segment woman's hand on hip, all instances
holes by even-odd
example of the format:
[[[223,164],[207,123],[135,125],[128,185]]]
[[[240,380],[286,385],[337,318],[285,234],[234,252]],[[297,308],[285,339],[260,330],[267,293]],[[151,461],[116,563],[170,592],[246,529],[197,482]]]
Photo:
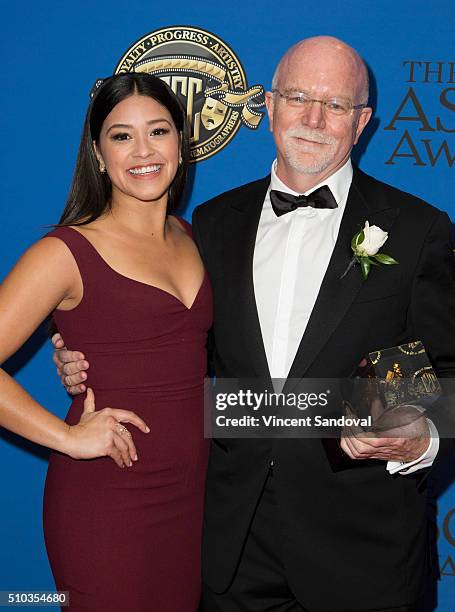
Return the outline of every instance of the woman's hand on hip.
[[[73,426],[69,426],[67,438],[67,454],[76,459],[88,459],[106,456],[111,457],[119,467],[132,466],[133,462],[138,460],[137,453],[130,431],[121,423],[130,423],[145,433],[149,433],[150,429],[143,420],[132,411],[107,407],[97,411],[95,407],[95,398],[93,390],[89,388],[84,403],[84,409],[79,423]]]

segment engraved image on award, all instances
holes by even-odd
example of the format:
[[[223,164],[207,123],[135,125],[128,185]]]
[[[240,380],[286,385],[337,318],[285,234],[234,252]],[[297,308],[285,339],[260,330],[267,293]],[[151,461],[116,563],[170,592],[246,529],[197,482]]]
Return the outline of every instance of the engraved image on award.
[[[345,416],[369,420],[371,426],[363,429],[359,427],[351,432],[355,435],[364,433],[369,436],[400,437],[413,436],[412,423],[423,417],[426,409],[443,393],[421,340],[372,352],[362,360],[351,378],[344,380],[341,384]],[[366,466],[376,463],[381,460],[354,461],[350,459],[342,450],[337,439],[326,439],[323,443],[328,459],[333,471],[338,471],[359,466]]]
[[[372,425],[369,431],[379,433],[393,430],[410,424],[422,416],[426,408],[434,402],[442,393],[441,388],[421,340],[410,343],[373,352],[363,359],[355,372],[351,398],[345,397],[347,410],[357,415],[371,416]]]

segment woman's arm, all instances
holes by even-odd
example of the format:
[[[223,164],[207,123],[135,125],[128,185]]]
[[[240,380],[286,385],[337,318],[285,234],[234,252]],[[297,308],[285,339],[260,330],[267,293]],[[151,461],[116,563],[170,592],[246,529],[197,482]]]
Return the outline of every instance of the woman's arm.
[[[101,456],[110,456],[120,465],[131,465],[131,458],[136,458],[136,451],[130,437],[119,428],[119,422],[130,422],[146,433],[148,428],[142,419],[130,411],[107,408],[99,411],[94,411],[94,395],[90,392],[84,405],[84,413],[78,425],[70,426],[36,402],[12,377],[0,368],[0,425],[32,441],[67,454],[75,458],[91,458]],[[34,245],[24,254],[0,287],[0,364],[17,351],[49,314],[57,307],[69,310],[75,307],[82,298],[83,287],[75,260],[64,243],[57,238],[45,238]]]

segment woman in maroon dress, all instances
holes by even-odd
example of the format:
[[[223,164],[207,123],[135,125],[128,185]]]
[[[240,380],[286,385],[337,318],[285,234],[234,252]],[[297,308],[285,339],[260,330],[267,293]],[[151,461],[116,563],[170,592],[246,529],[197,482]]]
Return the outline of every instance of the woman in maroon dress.
[[[70,196],[59,226],[27,251],[0,289],[1,360],[8,358],[51,311],[65,342],[79,346],[91,364],[91,386],[85,398],[75,397],[64,423],[39,405],[13,380],[0,369],[0,425],[55,450],[50,459],[44,499],[44,525],[47,550],[58,590],[69,590],[70,610],[106,612],[196,612],[200,593],[200,537],[208,446],[203,437],[203,381],[206,366],[205,343],[212,316],[211,289],[187,223],[170,214],[179,201],[185,181],[189,150],[184,111],[166,84],[151,75],[137,73],[108,78],[96,92],[89,107]],[[137,426],[132,433],[121,422]]]

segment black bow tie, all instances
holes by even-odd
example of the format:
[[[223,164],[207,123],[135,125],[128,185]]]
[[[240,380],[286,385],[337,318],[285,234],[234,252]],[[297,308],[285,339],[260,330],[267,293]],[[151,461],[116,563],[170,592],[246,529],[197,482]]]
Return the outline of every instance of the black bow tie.
[[[327,185],[323,185],[311,193],[307,196],[303,195],[296,196],[285,192],[274,190],[270,190],[270,198],[273,209],[277,217],[295,210],[300,207],[311,207],[319,209],[332,209],[337,208],[337,203],[330,189]]]

